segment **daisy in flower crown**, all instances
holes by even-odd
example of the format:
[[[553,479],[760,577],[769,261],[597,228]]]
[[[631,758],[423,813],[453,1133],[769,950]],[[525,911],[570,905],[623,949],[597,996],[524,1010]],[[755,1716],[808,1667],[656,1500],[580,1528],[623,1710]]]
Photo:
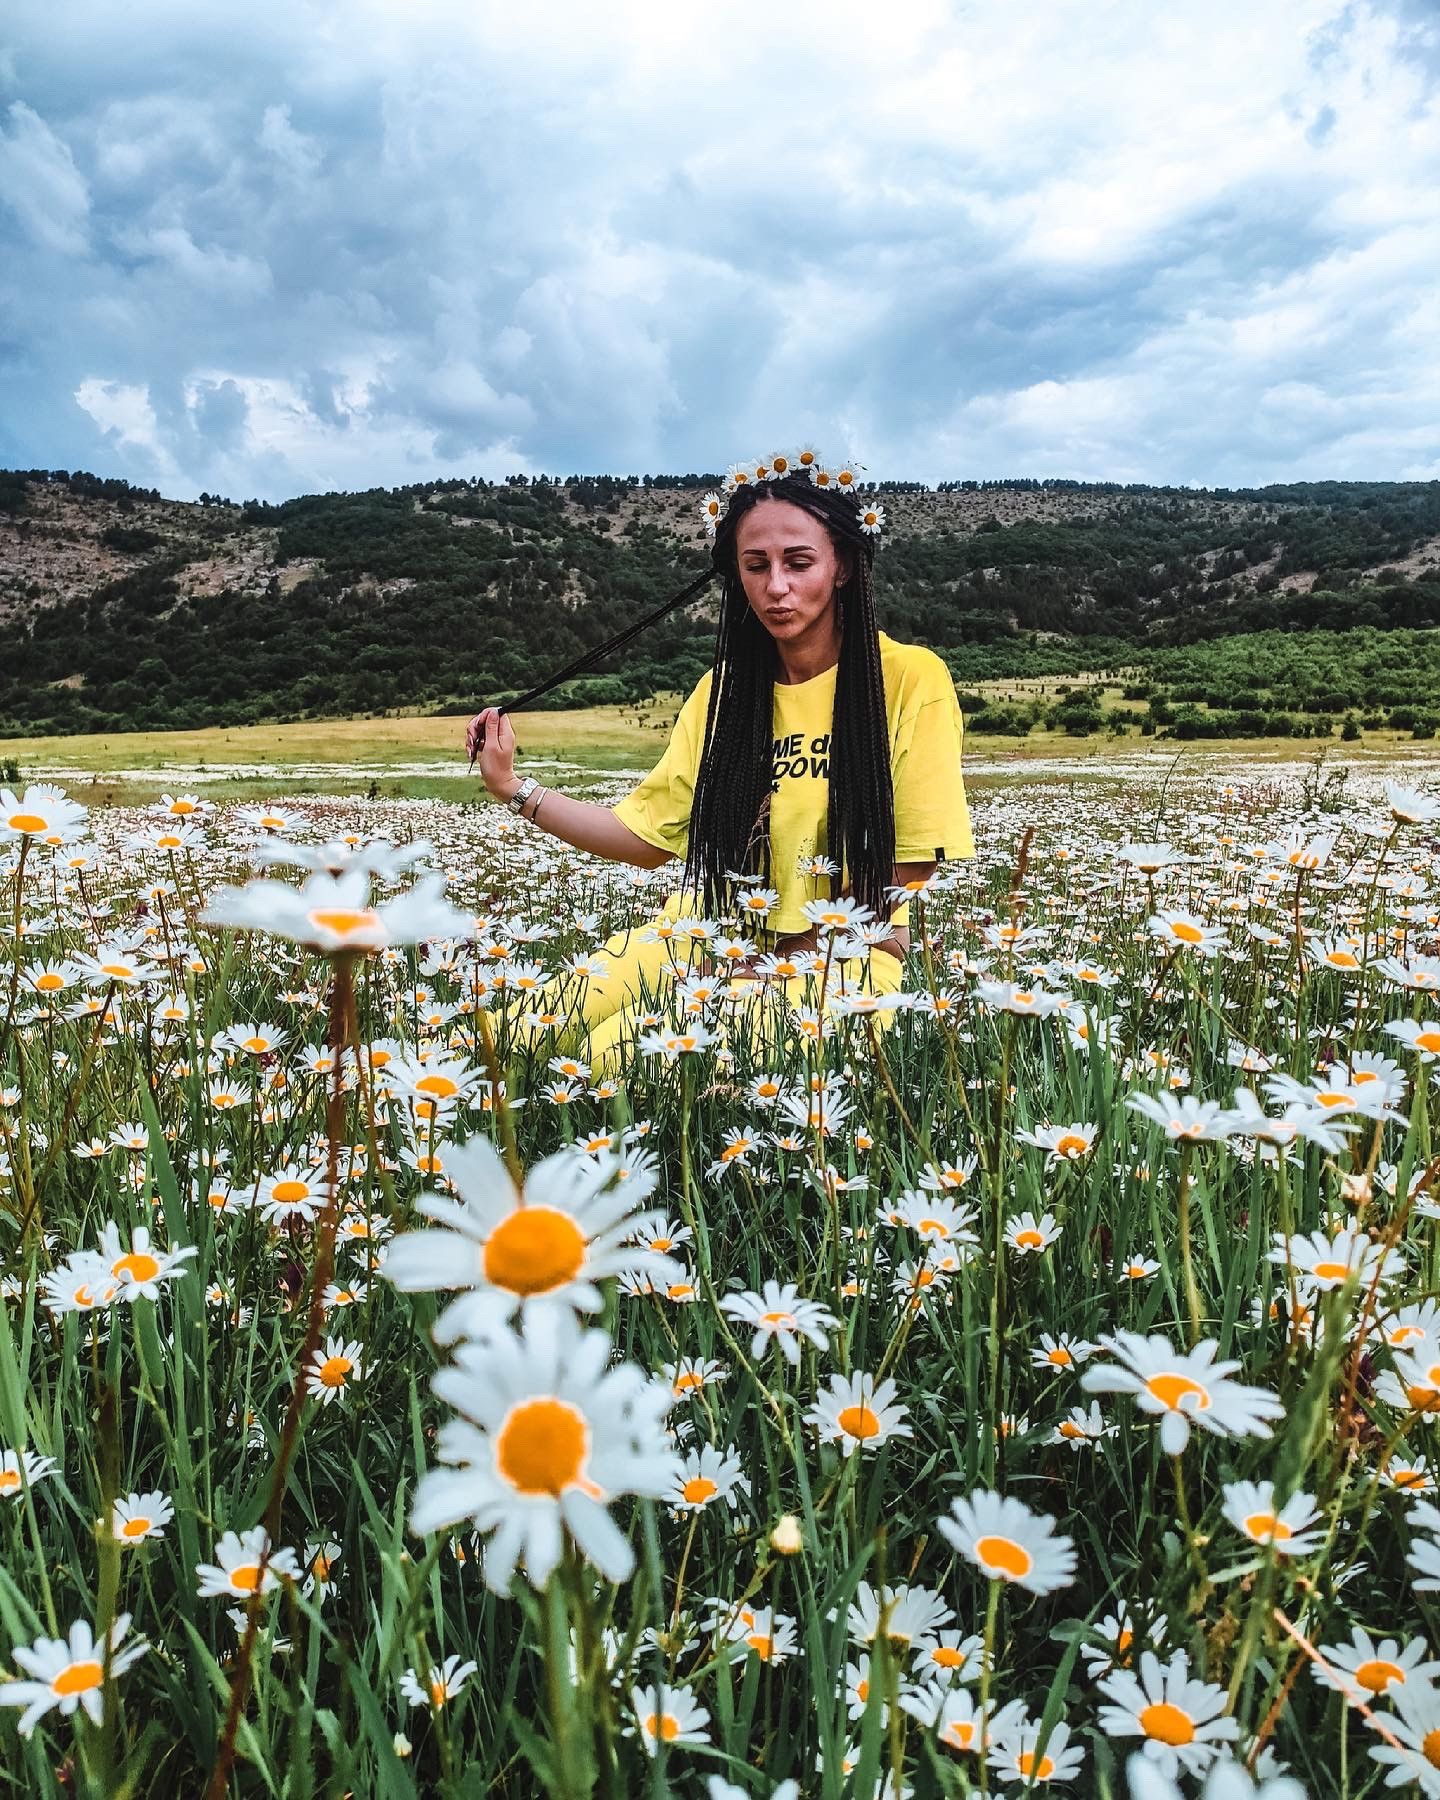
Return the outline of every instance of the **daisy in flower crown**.
[[[879,628],[872,568],[885,510],[860,490],[858,463],[827,464],[813,445],[731,465],[721,490],[703,496],[702,512],[710,537],[710,570],[650,618],[721,585],[713,663],[683,703],[663,757],[634,790],[612,806],[583,802],[515,774],[516,735],[504,711],[491,707],[472,718],[466,740],[490,794],[562,841],[602,857],[651,870],[676,861],[684,872],[656,927],[683,917],[738,918],[756,951],[723,969],[731,997],[776,986],[791,1005],[804,1005],[817,977],[803,953],[822,951],[831,932],[861,943],[864,967],[843,979],[875,996],[899,996],[909,941],[908,905],[944,861],[975,854],[961,771],[962,718],[951,672],[934,650],[893,640]],[[708,967],[710,932],[656,929],[618,934],[605,948],[606,975],[587,981],[582,1015],[590,1037],[587,1059],[597,1077],[617,1074],[663,979]],[[736,1014],[735,1029],[760,1029],[758,1008]],[[633,626],[586,659],[595,660],[634,638]]]

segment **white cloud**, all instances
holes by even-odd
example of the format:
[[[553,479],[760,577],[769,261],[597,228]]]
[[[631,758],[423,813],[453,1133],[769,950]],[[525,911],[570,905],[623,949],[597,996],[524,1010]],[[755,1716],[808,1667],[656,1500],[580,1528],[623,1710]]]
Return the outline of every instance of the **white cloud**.
[[[159,440],[157,419],[146,386],[88,377],[74,392],[73,399],[93,421],[101,436],[110,440],[119,450],[137,452],[160,461],[164,459],[164,452]]]
[[[265,109],[258,138],[259,145],[273,155],[296,180],[313,179],[319,171],[322,159],[321,146],[312,138],[296,130],[291,122],[289,106],[272,104]]]
[[[8,107],[8,125],[0,134],[0,195],[36,244],[67,256],[79,254],[86,250],[89,193],[68,146],[36,112],[20,100]]]
[[[1236,484],[1294,473],[1392,476],[1434,463],[1422,416],[1440,417],[1433,269],[1440,264],[1440,54],[1420,0],[1227,0],[1157,9],[1146,0],[1017,9],[1006,0],[908,0],[883,21],[861,0],[767,14],[762,31],[661,1],[358,0],[343,12],[254,0],[245,9],[138,0],[122,14],[89,0],[56,10],[23,0],[14,65],[20,94],[0,154],[49,172],[0,300],[28,321],[9,437],[17,460],[99,466],[188,489],[272,493],[508,469],[709,469],[793,434],[860,454],[873,472],[926,478],[1023,473]],[[152,424],[122,432],[71,394],[143,393]]]

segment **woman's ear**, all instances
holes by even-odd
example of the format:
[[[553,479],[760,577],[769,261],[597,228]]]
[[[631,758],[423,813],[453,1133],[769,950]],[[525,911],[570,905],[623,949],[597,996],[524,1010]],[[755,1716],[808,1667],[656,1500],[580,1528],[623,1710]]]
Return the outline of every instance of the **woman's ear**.
[[[848,585],[854,576],[855,570],[854,551],[848,547],[842,547],[837,550],[837,572],[836,581],[837,587]]]

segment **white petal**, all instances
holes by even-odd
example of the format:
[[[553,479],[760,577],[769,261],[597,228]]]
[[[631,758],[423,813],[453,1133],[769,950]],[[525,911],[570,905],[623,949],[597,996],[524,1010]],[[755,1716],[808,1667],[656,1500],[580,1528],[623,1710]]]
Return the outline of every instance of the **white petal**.
[[[1162,1447],[1167,1455],[1177,1456],[1183,1452],[1189,1440],[1190,1426],[1188,1419],[1183,1413],[1175,1410],[1167,1410],[1163,1417],[1161,1425],[1161,1437]]]

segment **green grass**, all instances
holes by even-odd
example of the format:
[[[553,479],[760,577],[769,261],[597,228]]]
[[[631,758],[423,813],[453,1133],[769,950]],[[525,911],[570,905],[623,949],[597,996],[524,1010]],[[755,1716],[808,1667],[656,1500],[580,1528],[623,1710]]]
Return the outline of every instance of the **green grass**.
[[[1159,882],[1157,902],[1218,920],[1236,956],[1208,960],[1146,931],[1153,895],[1143,878],[1111,883],[1113,842],[1161,805],[1159,782],[1095,782],[1082,809],[1056,783],[995,790],[976,812],[981,855],[928,902],[933,955],[913,960],[908,984],[953,1002],[939,1022],[910,1013],[873,1038],[862,1020],[808,1044],[777,1007],[757,1043],[736,1028],[733,1063],[624,1054],[621,1094],[547,1098],[551,1053],[584,1049],[577,1022],[536,1040],[515,992],[480,992],[495,960],[407,950],[359,967],[353,1037],[489,1068],[475,1012],[424,1013],[483,1000],[514,1113],[468,1104],[438,1123],[304,1069],[296,1052],[350,1036],[336,968],[263,932],[218,932],[200,917],[202,894],[244,871],[222,853],[142,855],[125,844],[131,819],[99,822],[112,847],[62,908],[38,850],[0,893],[0,908],[35,927],[0,950],[0,1120],[11,1168],[0,1189],[8,1294],[0,1322],[0,1426],[6,1446],[55,1457],[56,1469],[0,1505],[0,1661],[37,1636],[125,1609],[153,1649],[111,1687],[101,1728],[51,1714],[28,1741],[0,1711],[0,1788],[54,1792],[56,1766],[87,1796],[200,1794],[225,1737],[238,1645],[223,1602],[195,1592],[221,1533],[275,1518],[279,1547],[340,1546],[324,1600],[288,1582],[262,1605],[230,1792],[247,1795],[695,1796],[715,1772],[764,1797],[787,1775],[818,1800],[855,1800],[838,1769],[846,1744],[870,1773],[901,1768],[921,1800],[975,1792],[975,1765],[894,1704],[915,1647],[874,1645],[869,1702],[846,1717],[847,1612],[862,1582],[926,1586],[987,1646],[990,1693],[1071,1728],[1086,1757],[1072,1791],[1119,1800],[1127,1744],[1098,1728],[1097,1621],[1123,1607],[1145,1642],[1217,1687],[1244,1754],[1270,1743],[1317,1795],[1378,1793],[1369,1737],[1276,1623],[1277,1606],[1312,1645],[1342,1642],[1355,1622],[1435,1643],[1440,1617],[1406,1560],[1419,1535],[1393,1471],[1426,1449],[1434,1426],[1376,1384],[1395,1367],[1359,1281],[1315,1303],[1323,1335],[1288,1329],[1297,1290],[1266,1258],[1276,1237],[1355,1226],[1406,1252],[1386,1304],[1420,1303],[1440,1287],[1435,1230],[1358,1173],[1391,1164],[1398,1192],[1431,1164],[1440,1096],[1382,1023],[1428,1009],[1377,975],[1328,972],[1293,933],[1334,928],[1332,877],[1378,849],[1359,810],[1333,816],[1341,842],[1319,879],[1285,869],[1271,908],[1283,945],[1266,955],[1222,900],[1252,892],[1253,868],[1231,868],[1203,758],[1167,791],[1164,832],[1197,859]],[[635,1551],[634,1575],[608,1581],[572,1551],[541,1591],[489,1592],[469,1529],[416,1537],[406,1525],[449,1411],[430,1392],[438,1295],[400,1293],[373,1272],[362,1301],[330,1312],[324,1330],[359,1343],[363,1370],[335,1405],[291,1404],[308,1320],[306,1283],[328,1254],[323,1224],[275,1225],[235,1201],[219,1212],[191,1188],[217,1158],[239,1192],[330,1145],[366,1147],[343,1191],[351,1227],[416,1229],[429,1181],[414,1158],[466,1135],[510,1134],[527,1171],[585,1134],[639,1120],[695,1301],[624,1295],[607,1279],[595,1324],[620,1358],[652,1373],[681,1354],[722,1361],[729,1377],[678,1404],[689,1448],[734,1450],[750,1487],[691,1516],[621,1495],[607,1507]],[[1126,1105],[1179,1070],[1196,1098],[1229,1101],[1243,1077],[1226,1056],[1239,1041],[1303,1081],[1321,1058],[1385,1050],[1401,1062],[1395,1119],[1277,1165],[1246,1157],[1243,1142],[1176,1144]],[[1162,1454],[1155,1421],[1125,1396],[1098,1397],[1109,1436],[1078,1455],[1053,1431],[1087,1395],[1075,1372],[1033,1362],[1043,1332],[1095,1342],[1120,1329],[1209,1341],[1285,1408],[1271,1436],[1193,1434],[1178,1463]],[[548,970],[653,905],[537,834],[497,835],[491,812],[454,814],[443,853],[460,907],[548,923],[555,935],[521,951]],[[18,975],[39,958],[81,954],[134,921],[203,949],[186,1021],[168,1029],[132,986],[108,990],[117,1018],[45,1016]],[[1074,1540],[1075,1578],[1047,1596],[990,1586],[937,1529],[954,1499],[1003,1489]],[[980,927],[1018,886],[1017,922],[1043,933],[1016,962],[1098,956],[1117,985],[1091,988],[1057,967],[1050,980],[1084,1000],[1092,1047],[1082,1052],[1064,1023],[982,1007],[965,963],[1012,969]],[[110,1223],[196,1252],[159,1298],[52,1316],[38,1283]],[[893,1374],[911,1431],[843,1459],[805,1420],[832,1374]],[[773,1277],[829,1304],[839,1322],[792,1367],[728,1320],[717,1299]],[[1242,1479],[1312,1496],[1320,1538],[1292,1561],[1257,1548],[1223,1514],[1224,1487]],[[895,1281],[928,1247],[934,1196],[908,1226],[889,1216],[928,1174],[969,1160],[958,1268],[928,1289]],[[662,1679],[689,1686],[710,1715],[705,1742],[650,1761],[628,1735],[630,1686]],[[783,1147],[764,1140],[783,1121],[746,1097],[761,1069],[803,1097],[828,1075],[848,1115]],[[798,1653],[772,1662],[702,1626],[708,1598],[772,1607],[794,1624]],[[176,1515],[158,1540],[123,1549],[93,1526],[128,1492],[167,1492]],[[1243,843],[1284,835],[1303,807],[1252,783],[1227,804],[1227,828]],[[453,1654],[479,1664],[454,1704],[434,1713],[402,1703],[399,1676]],[[1344,902],[1371,931],[1400,932],[1400,904],[1364,863]],[[1074,1120],[1094,1126],[1092,1150],[1058,1163],[1016,1134]],[[271,1062],[215,1043],[236,1022],[280,1024],[288,1040]],[[1034,1255],[1006,1244],[1009,1220],[1051,1214],[1060,1238]],[[1395,869],[1434,865],[1430,832],[1395,830]],[[143,1148],[84,1159],[75,1146],[133,1122]],[[736,1126],[763,1141],[721,1177],[706,1172]],[[209,1096],[227,1080],[257,1091],[257,1104],[221,1109]],[[802,1550],[784,1555],[770,1537],[783,1516],[798,1520]],[[338,1264],[348,1287],[367,1274],[352,1237]]]
[[[207,797],[237,802],[314,795],[439,800],[459,803],[486,799],[479,778],[467,770],[463,747],[466,718],[406,715],[186,731],[15,739],[1,745],[0,765],[12,760],[24,781],[63,771],[87,804],[98,807],[150,803],[167,791],[193,786]],[[662,696],[646,707],[604,707],[520,716],[515,722],[522,769],[528,759],[572,765],[555,771],[555,785],[586,791],[590,777],[651,767],[665,747],[678,696]],[[1062,731],[1037,729],[1022,737],[966,733],[966,756],[987,766],[976,778],[982,786],[1005,770],[1060,759],[1096,766],[1139,755],[1163,767],[1179,755],[1187,767],[1242,758],[1258,763],[1305,760],[1320,747],[1291,737],[1185,742],[1139,735],[1074,737]],[[1331,759],[1360,763],[1395,762],[1427,751],[1406,733],[1374,729],[1355,744],[1330,740]],[[1054,699],[1055,681],[981,683],[979,690],[995,700]],[[1102,711],[1136,719],[1145,705],[1123,700],[1113,685],[1100,700]]]

